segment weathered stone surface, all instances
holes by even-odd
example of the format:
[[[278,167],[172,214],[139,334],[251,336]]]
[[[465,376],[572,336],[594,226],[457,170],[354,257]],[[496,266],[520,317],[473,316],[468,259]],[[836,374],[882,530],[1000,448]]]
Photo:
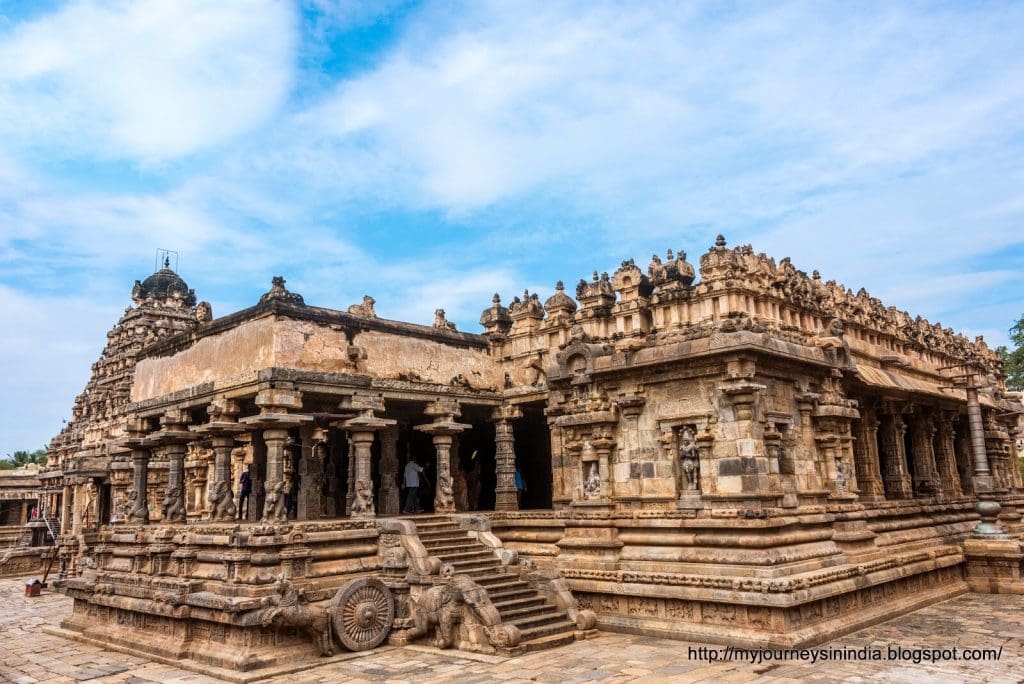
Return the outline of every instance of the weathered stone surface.
[[[483,336],[457,331],[439,309],[429,327],[381,318],[371,297],[345,311],[318,308],[287,290],[281,277],[255,307],[215,319],[168,273],[138,288],[135,305],[119,323],[69,426],[51,445],[51,472],[40,483],[60,493],[64,535],[59,573],[76,606],[67,628],[113,641],[129,627],[152,651],[246,671],[300,652],[315,658],[314,638],[295,632],[321,622],[312,608],[352,579],[375,577],[395,596],[391,643],[403,643],[433,629],[416,622],[416,606],[424,595],[453,598],[452,577],[465,577],[461,600],[483,591],[478,612],[467,611],[431,637],[472,650],[524,650],[564,639],[540,628],[562,621],[525,604],[514,621],[495,622],[484,600],[497,585],[498,611],[517,600],[519,562],[536,563],[532,582],[566,613],[569,631],[588,632],[592,614],[602,629],[747,645],[803,646],[973,589],[1006,592],[1019,585],[1022,484],[1012,441],[1020,436],[1021,398],[1006,394],[997,356],[986,346],[841,286],[720,238],[700,259],[699,277],[684,255],[653,259],[646,273],[632,260],[578,283],[574,302],[561,286],[542,306],[539,294],[525,292],[504,307],[497,296],[481,316]],[[406,505],[448,513],[494,507],[461,530],[447,518],[413,524],[372,519]],[[965,541],[976,531],[978,495],[1002,505],[985,524],[989,539]],[[407,477],[423,486],[418,499],[399,490]],[[200,653],[190,650],[197,635],[215,646]]]

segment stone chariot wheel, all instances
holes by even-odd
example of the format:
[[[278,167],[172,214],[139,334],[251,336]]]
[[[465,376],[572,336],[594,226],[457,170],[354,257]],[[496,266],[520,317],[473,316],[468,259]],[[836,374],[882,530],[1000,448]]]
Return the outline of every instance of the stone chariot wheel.
[[[343,588],[332,602],[331,618],[333,630],[340,642],[350,651],[360,651],[374,648],[382,643],[390,631],[394,617],[395,606],[392,593],[380,580],[369,578],[364,578],[351,581]]]

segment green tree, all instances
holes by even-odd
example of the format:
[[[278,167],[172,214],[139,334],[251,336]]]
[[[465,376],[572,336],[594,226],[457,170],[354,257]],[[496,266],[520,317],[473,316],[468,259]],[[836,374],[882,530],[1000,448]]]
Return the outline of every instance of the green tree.
[[[1010,338],[1013,348],[1009,349],[1003,345],[996,350],[1002,358],[1007,388],[1016,391],[1024,391],[1024,316],[1022,316],[1009,331]]]
[[[8,454],[6,458],[0,459],[0,470],[10,470],[18,468],[31,463],[45,465],[47,461],[46,453],[45,449],[38,449],[31,452],[23,450],[16,451],[12,454]]]

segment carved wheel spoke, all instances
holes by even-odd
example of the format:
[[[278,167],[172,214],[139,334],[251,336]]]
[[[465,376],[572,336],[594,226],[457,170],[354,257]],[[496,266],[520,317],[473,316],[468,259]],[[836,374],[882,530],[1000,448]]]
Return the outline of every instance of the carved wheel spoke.
[[[382,643],[390,631],[394,617],[394,599],[389,589],[377,579],[361,579],[352,581],[341,590],[334,601],[334,607],[331,612],[332,625],[339,640],[348,650],[359,651],[374,648]]]

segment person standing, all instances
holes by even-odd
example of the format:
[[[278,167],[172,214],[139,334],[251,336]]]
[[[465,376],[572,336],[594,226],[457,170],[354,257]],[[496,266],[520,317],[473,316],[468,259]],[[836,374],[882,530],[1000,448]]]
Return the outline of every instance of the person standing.
[[[239,480],[239,501],[236,518],[240,520],[244,520],[248,518],[245,506],[249,499],[252,488],[250,473],[246,470],[241,473]]]
[[[514,481],[516,489],[517,503],[517,508],[522,506],[522,500],[523,494],[526,490],[525,482],[521,473],[521,472],[517,466],[514,473]]]
[[[411,455],[404,471],[404,483],[407,491],[405,503],[401,513],[408,514],[420,511],[419,504],[419,489],[421,481],[424,477],[424,469],[416,463],[416,457]]]

